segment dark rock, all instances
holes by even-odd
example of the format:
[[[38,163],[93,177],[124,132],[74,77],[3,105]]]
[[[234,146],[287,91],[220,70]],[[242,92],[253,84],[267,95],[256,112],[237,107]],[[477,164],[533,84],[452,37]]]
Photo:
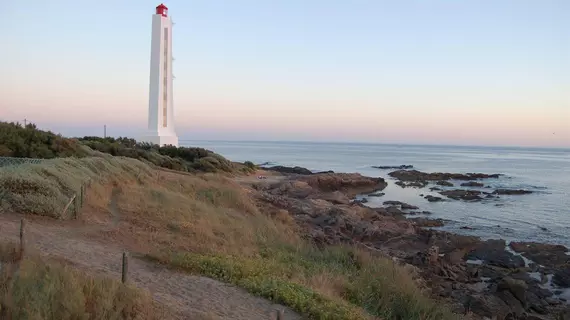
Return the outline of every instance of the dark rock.
[[[340,191],[346,194],[347,196],[352,197],[358,194],[369,193],[382,190],[388,185],[383,178],[366,177],[357,173],[336,173],[334,174],[322,174],[302,175],[297,178],[297,182],[304,182],[321,192],[327,192]]]
[[[481,243],[467,255],[467,259],[478,260],[482,260],[491,265],[500,267],[513,269],[516,268],[524,267],[525,263],[522,257],[513,254],[505,250],[505,240],[488,240]]]
[[[297,166],[293,167],[281,166],[274,166],[270,167],[266,167],[263,169],[267,170],[274,171],[287,174],[293,174],[310,175],[314,173],[310,170],[302,167]]]
[[[331,170],[327,170],[329,171],[322,171],[314,173],[315,174],[326,174],[326,173],[330,174],[334,174],[335,172]]]
[[[525,294],[527,310],[531,310],[540,314],[545,314],[547,313],[547,309],[549,306],[548,302],[542,299],[537,296],[532,292],[526,292]]]
[[[419,209],[419,207],[412,205],[404,203],[402,203],[401,208],[404,210],[410,210]]]
[[[469,296],[464,303],[465,309],[471,311],[479,316],[496,319],[504,319],[510,311],[509,307],[503,300],[498,297],[494,295],[486,294],[476,294],[478,295]]]
[[[511,242],[509,245],[511,249],[538,264],[553,268],[557,268],[566,264],[570,263],[570,256],[566,255],[569,249],[564,246],[560,245],[544,244],[532,242]]]
[[[521,316],[524,312],[524,305],[511,291],[507,290],[501,290],[494,294],[506,303],[510,310],[510,313],[514,313],[517,316]],[[512,318],[513,320],[517,318]]]
[[[386,194],[381,192],[378,192],[374,193],[368,194],[369,197],[380,197],[385,195]]]
[[[437,180],[436,184],[442,186],[446,186],[453,187],[454,185],[454,184],[448,181],[442,180],[438,181]]]
[[[395,182],[395,184],[403,188],[409,187],[422,188],[427,186],[428,184],[428,182],[423,180],[419,180],[417,181],[399,181]]]
[[[440,197],[429,195],[428,195],[424,197],[428,202],[439,202],[444,201],[446,200]]]
[[[460,229],[467,230],[475,230],[475,228],[467,226],[463,226],[461,227],[460,228]]]
[[[397,207],[399,206],[390,206],[386,208],[386,211],[391,214],[402,214],[400,215],[406,214]]]
[[[389,173],[389,177],[390,176],[402,181],[419,181],[421,180],[426,181],[455,180],[472,180],[492,178],[499,178],[500,174],[493,174],[471,173],[462,174],[454,173],[428,173],[422,172],[415,170],[399,170]]]
[[[416,218],[409,218],[408,220],[412,221],[416,226],[423,227],[439,227],[444,226],[444,220],[442,219],[431,219],[420,217]]]
[[[531,277],[528,273],[528,272],[520,270],[518,270],[509,274],[509,277],[516,280],[520,280],[523,281],[528,284],[536,284],[539,282],[538,280]]]
[[[332,202],[332,203],[337,204],[348,204],[350,203],[350,199],[343,193],[339,191],[335,191],[333,192],[329,192],[316,195],[312,195],[308,197],[311,198],[316,198],[321,199]],[[365,198],[364,198],[360,200],[359,199],[360,203],[365,203],[369,201]]]
[[[535,295],[540,299],[545,299],[553,296],[553,294],[550,290],[542,288],[537,285],[531,285],[528,290],[528,292],[532,292]]]
[[[497,291],[502,291],[506,290],[511,292],[521,303],[526,304],[526,290],[528,289],[528,285],[522,280],[514,279],[510,277],[505,277],[498,283],[497,287]]]
[[[558,285],[558,286],[566,288],[570,288],[570,267],[568,264],[567,266],[555,272],[552,280],[554,284]]]
[[[545,301],[551,305],[560,305],[562,303],[559,299],[551,297],[547,297],[546,299],[545,297]]]
[[[381,169],[412,169],[413,167],[413,165],[400,165],[398,166],[372,166],[372,168]]]
[[[284,195],[295,198],[302,199],[306,198],[312,194],[313,194],[317,191],[307,184],[308,183],[297,181],[284,181],[278,185],[273,187],[273,189],[269,192],[275,195]]]
[[[399,201],[386,201],[382,203],[385,205],[400,206],[402,210],[420,209],[416,206],[415,206]]]
[[[420,214],[429,215],[433,213],[429,211],[412,211],[407,214],[414,214],[412,215]]]
[[[355,199],[353,202],[353,203],[362,204],[368,203],[368,199],[364,198],[360,199]]]
[[[480,276],[490,278],[492,282],[496,282],[505,277],[506,275],[506,270],[502,268],[491,265],[482,265],[480,269]]]
[[[465,187],[483,187],[484,185],[483,183],[472,181],[468,182],[466,182],[461,184],[460,186]]]
[[[521,320],[550,320],[550,318],[546,318],[536,315],[529,314],[521,318]],[[565,318],[564,320],[566,320]]]
[[[455,200],[474,201],[482,200],[483,199],[480,195],[483,193],[479,191],[469,190],[454,189],[456,190],[449,190],[438,192],[441,194]]]
[[[496,189],[493,193],[493,194],[504,195],[520,195],[529,194],[533,193],[533,192],[529,190],[525,190],[519,189],[518,190],[512,189]]]
[[[433,191],[440,191],[443,189],[436,187],[432,187],[428,190]]]

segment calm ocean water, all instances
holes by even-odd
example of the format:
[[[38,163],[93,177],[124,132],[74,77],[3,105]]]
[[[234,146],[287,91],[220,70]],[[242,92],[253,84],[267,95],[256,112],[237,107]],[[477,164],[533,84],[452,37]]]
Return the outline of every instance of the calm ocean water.
[[[270,162],[275,165],[300,166],[319,171],[330,170],[337,172],[358,172],[364,175],[384,178],[390,183],[384,191],[386,195],[379,198],[369,198],[369,206],[379,206],[385,200],[398,200],[419,206],[421,210],[432,211],[431,217],[450,220],[443,230],[489,238],[502,238],[508,240],[520,240],[562,244],[570,247],[570,149],[541,149],[480,147],[389,145],[281,142],[232,142],[210,141],[181,141],[182,145],[204,147],[235,161]],[[392,170],[381,170],[370,167],[376,165],[396,165],[411,164],[419,171],[463,173],[473,172],[506,174],[503,178],[490,180],[485,183],[494,188],[520,188],[536,191],[531,195],[503,196],[498,200],[474,203],[455,201],[430,203],[419,195],[438,194],[427,189],[402,188],[394,184],[395,180],[386,175]],[[461,226],[469,226],[475,230],[463,230]]]

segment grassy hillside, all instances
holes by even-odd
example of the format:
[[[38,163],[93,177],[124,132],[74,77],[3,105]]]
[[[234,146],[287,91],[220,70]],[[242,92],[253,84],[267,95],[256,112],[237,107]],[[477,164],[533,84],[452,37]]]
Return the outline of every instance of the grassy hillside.
[[[297,232],[295,223],[286,211],[274,218],[260,211],[244,189],[227,177],[211,173],[188,175],[157,171],[137,160],[106,155],[99,157],[53,159],[39,164],[28,164],[10,168],[0,168],[0,185],[10,190],[12,197],[4,201],[4,210],[51,215],[63,206],[70,193],[86,178],[92,179],[85,210],[89,215],[81,215],[85,224],[94,224],[119,215],[121,222],[120,229],[112,234],[115,241],[139,244],[138,251],[151,260],[192,273],[199,274],[237,285],[254,294],[285,304],[312,319],[370,319],[377,317],[388,319],[454,319],[453,315],[442,306],[428,298],[419,287],[415,271],[394,264],[389,260],[351,247],[330,247],[320,250],[305,242]],[[116,213],[109,212],[112,188],[119,189]]]
[[[292,217],[284,210],[273,216],[259,210],[249,193],[224,173],[242,169],[221,157],[203,149],[147,146],[128,139],[104,139],[93,137],[66,139],[49,132],[39,131],[32,124],[25,128],[2,122],[0,136],[1,156],[40,157],[49,159],[37,164],[0,167],[0,209],[5,212],[28,213],[66,219],[61,213],[72,194],[77,193],[82,183],[88,179],[92,182],[87,192],[87,201],[79,218],[85,225],[97,225],[118,218],[120,223],[112,233],[100,233],[101,240],[133,244],[138,252],[148,259],[191,273],[203,275],[239,286],[254,294],[287,305],[310,319],[407,319],[438,320],[457,319],[441,303],[431,300],[425,292],[414,269],[397,265],[390,260],[356,248],[333,246],[318,249],[302,238]],[[24,307],[31,303],[33,286],[49,280],[48,286],[56,286],[54,280],[72,282],[78,298],[73,302],[79,313],[85,308],[104,308],[105,312],[115,312],[115,303],[123,303],[123,288],[109,283],[92,292],[93,281],[73,272],[63,272],[43,264],[32,265],[29,280],[22,282],[20,290],[9,286],[9,278],[0,278],[4,296],[17,292],[29,292],[10,304],[11,312],[26,312]],[[34,300],[39,314],[57,305],[65,296],[56,288],[46,299]],[[145,300],[142,296],[127,303],[134,311]],[[157,170],[156,166],[195,172],[188,174]],[[90,300],[96,307],[83,303]]]
[[[134,139],[124,138],[115,138],[87,137],[71,139],[63,137],[52,132],[40,130],[33,124],[23,126],[17,123],[0,122],[0,157],[36,158],[49,159],[60,157],[83,157],[96,155],[93,151],[109,154],[113,156],[122,156],[140,160],[146,163],[173,170],[189,172],[225,172],[248,171],[252,169],[252,164],[246,166],[231,162],[214,152],[201,148],[194,148],[152,145],[143,143],[137,143]]]

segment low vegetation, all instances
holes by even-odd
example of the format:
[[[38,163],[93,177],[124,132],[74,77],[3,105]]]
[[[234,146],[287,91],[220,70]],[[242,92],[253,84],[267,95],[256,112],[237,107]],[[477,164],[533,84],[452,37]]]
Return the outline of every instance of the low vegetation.
[[[152,171],[150,167],[137,160],[121,157],[114,157],[106,155],[102,155],[98,157],[72,158],[62,158],[50,159],[38,164],[24,164],[16,166],[0,167],[0,212],[29,213],[63,219],[69,218],[72,208],[64,212],[64,209],[74,194],[79,194],[82,185],[89,181],[105,181],[111,178],[121,180],[136,181],[142,177],[150,175]]]
[[[203,275],[239,286],[254,294],[283,304],[312,319],[407,319],[438,320],[457,319],[442,304],[432,300],[423,292],[413,269],[393,264],[391,260],[351,247],[327,247],[319,250],[303,239],[289,213],[283,210],[274,216],[261,212],[246,190],[224,174],[216,173],[182,174],[170,171],[157,170],[148,159],[135,160],[136,156],[111,156],[115,151],[104,149],[108,142],[98,142],[99,137],[76,140],[91,151],[91,156],[79,158],[62,158],[14,167],[0,168],[0,188],[6,190],[2,203],[3,211],[32,213],[63,218],[60,213],[72,194],[89,178],[92,182],[88,191],[85,213],[80,216],[85,224],[96,224],[118,217],[121,222],[118,229],[112,232],[113,241],[137,243],[137,250],[149,259],[192,273]],[[180,150],[169,147],[153,154],[194,163],[208,157],[184,149]],[[109,306],[120,295],[123,289],[113,289],[108,296],[102,297],[102,305]],[[52,300],[38,300],[37,304],[45,304],[48,309],[58,296],[54,294]],[[24,308],[28,300],[14,301],[13,308]],[[136,145],[134,141],[115,141],[109,144]],[[80,299],[93,299],[102,293],[101,289],[94,295]],[[100,237],[108,239],[110,235],[101,231]],[[245,168],[253,170],[255,165],[246,163]]]
[[[89,150],[73,139],[68,139],[49,131],[39,130],[34,123],[23,126],[17,123],[0,122],[0,157],[36,158],[49,159],[57,157],[82,157],[90,154]]]
[[[34,158],[49,159],[60,157],[80,157],[93,156],[95,151],[115,156],[121,156],[140,160],[148,164],[177,171],[194,172],[251,172],[254,166],[234,163],[211,151],[201,148],[194,148],[167,146],[160,146],[143,143],[139,143],[133,139],[108,137],[104,138],[89,136],[74,139],[66,138],[49,131],[40,130],[33,124],[22,125],[18,123],[0,122],[0,157]]]
[[[77,271],[61,262],[43,260],[36,256],[26,257],[20,261],[19,250],[12,244],[1,244],[0,249],[0,319],[72,319],[92,320],[99,319],[164,319],[164,313],[153,302],[149,294],[111,279],[94,277]]]

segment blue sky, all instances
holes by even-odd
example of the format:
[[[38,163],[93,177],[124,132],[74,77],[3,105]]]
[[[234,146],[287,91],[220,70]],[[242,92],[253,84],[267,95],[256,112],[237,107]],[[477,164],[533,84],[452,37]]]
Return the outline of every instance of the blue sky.
[[[311,140],[449,144],[570,146],[570,1],[485,0],[473,1],[341,1],[301,0],[277,1],[177,1],[165,1],[175,24],[173,39],[177,130],[182,139]],[[0,2],[0,41],[5,44],[0,56],[0,119],[13,120],[30,119],[42,126],[70,135],[99,134],[104,123],[110,134],[136,136],[146,126],[151,18],[158,1],[136,0],[115,1],[19,0]]]

